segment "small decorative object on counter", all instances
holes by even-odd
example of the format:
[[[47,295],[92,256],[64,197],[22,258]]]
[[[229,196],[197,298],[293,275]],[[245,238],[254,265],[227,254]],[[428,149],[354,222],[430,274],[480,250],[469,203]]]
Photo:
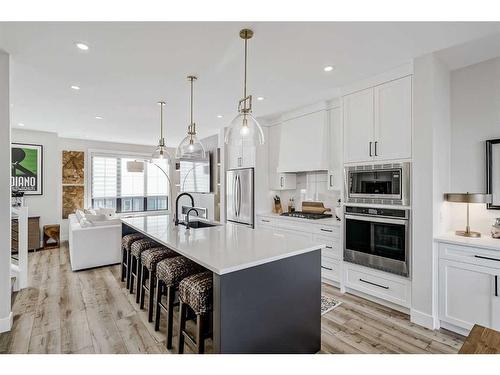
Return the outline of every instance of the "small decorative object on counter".
[[[295,211],[295,208],[294,197],[290,197],[288,205],[288,212],[291,213]]]
[[[279,214],[280,214],[283,212],[281,204],[281,200],[279,196],[277,195],[275,195],[274,200],[273,212]]]
[[[343,213],[341,201],[341,199],[338,199],[337,202],[337,206],[335,208],[335,212],[337,220],[340,221]]]
[[[491,233],[493,238],[495,238],[500,239],[500,218],[496,218],[496,222],[495,223],[492,227]]]

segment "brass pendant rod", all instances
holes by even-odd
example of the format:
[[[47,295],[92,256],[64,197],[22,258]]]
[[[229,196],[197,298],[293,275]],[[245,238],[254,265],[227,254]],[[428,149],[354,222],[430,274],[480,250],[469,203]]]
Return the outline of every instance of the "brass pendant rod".
[[[244,93],[243,98],[246,98],[247,96],[247,55],[247,43],[248,39],[246,37],[244,40],[244,46],[245,50],[244,55]]]
[[[190,77],[191,85],[191,95],[190,112],[190,121],[191,127],[193,124],[193,79],[194,81],[193,77]]]
[[[165,103],[163,102],[159,102],[160,106],[160,139],[163,139],[163,107]]]

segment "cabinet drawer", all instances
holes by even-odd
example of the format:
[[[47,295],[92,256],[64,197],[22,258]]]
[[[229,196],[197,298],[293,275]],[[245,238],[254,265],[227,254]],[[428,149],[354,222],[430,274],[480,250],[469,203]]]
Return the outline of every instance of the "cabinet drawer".
[[[338,260],[336,260],[328,258],[322,256],[321,265],[321,271],[322,277],[338,282],[340,282],[341,268],[341,262]]]
[[[314,234],[325,236],[336,238],[340,238],[340,231],[339,227],[331,226],[314,225],[312,229]]]
[[[324,243],[326,246],[326,248],[322,250],[322,255],[331,258],[340,260],[342,252],[341,252],[339,239],[321,235],[314,235],[313,241],[319,243]]]
[[[390,275],[385,276],[380,272],[373,272],[372,270],[349,265],[346,270],[346,286],[348,287],[402,306],[409,307],[410,301],[410,294],[409,281],[402,280],[400,281]]]
[[[488,250],[484,249],[445,243],[440,243],[439,248],[439,255],[441,259],[445,259],[477,265],[496,269],[500,269],[500,251]]]

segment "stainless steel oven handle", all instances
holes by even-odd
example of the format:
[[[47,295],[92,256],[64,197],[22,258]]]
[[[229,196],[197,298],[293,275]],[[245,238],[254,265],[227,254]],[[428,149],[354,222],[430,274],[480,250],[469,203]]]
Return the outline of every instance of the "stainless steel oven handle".
[[[381,223],[398,224],[407,226],[408,224],[408,220],[406,219],[395,219],[389,218],[383,217],[385,218],[371,216],[365,215],[367,216],[361,215],[349,215],[345,214],[345,219],[349,219],[363,221]]]

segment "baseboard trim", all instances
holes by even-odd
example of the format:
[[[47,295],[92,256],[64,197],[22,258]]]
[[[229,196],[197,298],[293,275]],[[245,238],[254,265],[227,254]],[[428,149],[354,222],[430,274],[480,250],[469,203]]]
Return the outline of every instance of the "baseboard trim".
[[[411,322],[429,329],[434,330],[439,328],[439,323],[437,319],[436,319],[431,315],[422,312],[412,308],[411,310],[410,308],[410,320]]]
[[[5,318],[0,319],[0,333],[10,331],[12,327],[13,321],[13,315],[11,311],[9,315],[9,316]]]

